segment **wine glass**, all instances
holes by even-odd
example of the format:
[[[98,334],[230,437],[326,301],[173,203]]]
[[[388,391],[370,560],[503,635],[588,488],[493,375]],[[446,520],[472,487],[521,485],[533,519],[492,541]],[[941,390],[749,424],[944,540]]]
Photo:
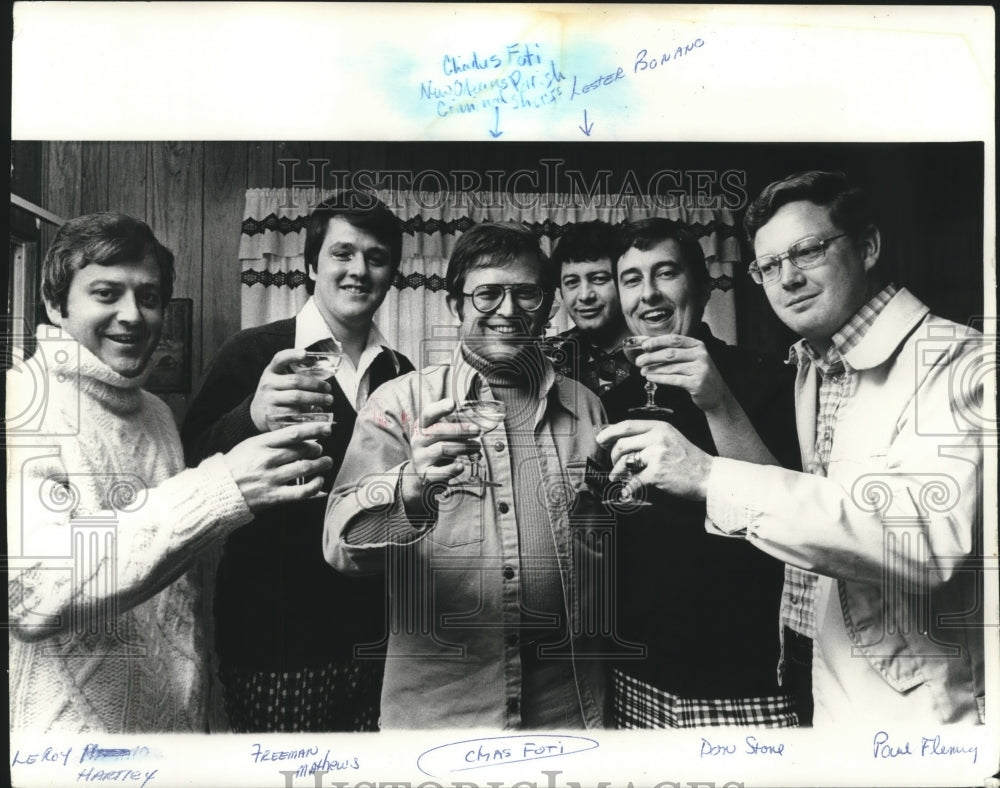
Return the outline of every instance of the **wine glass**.
[[[645,405],[629,408],[629,414],[659,414],[668,415],[673,413],[672,409],[661,406],[655,405],[655,394],[657,390],[657,383],[647,380],[644,386],[646,394],[646,401]],[[623,345],[623,350],[627,360],[634,366],[639,355],[644,352],[641,344],[650,337],[642,335],[626,336]]]
[[[601,503],[622,508],[627,508],[652,505],[649,501],[630,496],[626,498],[621,496],[624,488],[635,475],[643,470],[645,466],[640,461],[636,452],[630,452],[626,456],[624,465],[625,475],[606,491]],[[595,436],[605,429],[609,425],[602,425],[596,428]]]
[[[323,412],[312,411],[308,412],[270,412],[265,416],[269,430],[274,431],[290,425],[305,423],[323,422],[332,424],[336,423],[331,412]],[[297,477],[293,484],[300,485],[304,484],[309,480],[305,477]],[[319,441],[306,441],[315,443]]]
[[[336,351],[307,351],[305,358],[291,362],[289,366],[293,372],[323,379],[327,379],[334,376],[343,358],[343,354]]]
[[[462,401],[454,412],[454,416],[457,420],[470,423],[478,427],[480,431],[476,440],[482,443],[482,436],[499,426],[503,421],[506,414],[506,406],[504,402],[498,400],[483,398]],[[468,456],[472,464],[470,476],[467,481],[456,486],[499,487],[503,485],[480,475],[480,462],[482,458],[482,452],[478,451]]]

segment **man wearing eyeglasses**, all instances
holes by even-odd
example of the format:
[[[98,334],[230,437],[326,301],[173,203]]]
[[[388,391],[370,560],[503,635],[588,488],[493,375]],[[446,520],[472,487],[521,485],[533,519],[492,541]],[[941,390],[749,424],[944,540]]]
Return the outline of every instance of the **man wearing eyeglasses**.
[[[574,377],[598,395],[610,390],[628,378],[631,367],[624,355],[622,343],[627,333],[612,270],[613,261],[619,252],[619,231],[609,223],[597,220],[573,224],[567,227],[556,244],[551,257],[551,265],[559,271],[559,288],[563,306],[575,327],[546,340],[545,351],[560,373]]]
[[[399,378],[378,390],[361,413],[327,510],[324,545],[327,561],[350,574],[385,572],[391,620],[381,711],[381,728],[579,728],[602,726],[603,685],[599,661],[579,659],[597,638],[586,626],[589,596],[596,594],[595,579],[601,577],[601,534],[608,536],[607,515],[587,487],[587,469],[608,464],[594,437],[605,417],[597,397],[577,382],[557,375],[538,345],[552,306],[556,281],[532,232],[517,224],[480,224],[465,232],[456,243],[446,274],[449,307],[460,323],[458,342],[447,361]],[[473,402],[502,403],[506,416],[478,442],[475,436],[494,425],[457,406]]]
[[[813,639],[814,724],[864,723],[874,730],[891,722],[979,723],[984,715],[982,593],[974,563],[982,537],[980,517],[982,450],[976,407],[982,400],[983,365],[996,363],[977,332],[934,316],[907,290],[880,284],[876,274],[881,240],[863,194],[838,173],[806,172],[769,185],[746,212],[745,228],[758,256],[749,268],[780,320],[802,336],[789,357],[797,365],[796,412],[805,473],[708,456],[664,423],[615,447],[613,457],[620,463],[624,452],[638,451],[648,467],[628,484],[647,484],[707,504],[706,528],[712,533],[745,540],[788,564],[781,620],[787,629]]]

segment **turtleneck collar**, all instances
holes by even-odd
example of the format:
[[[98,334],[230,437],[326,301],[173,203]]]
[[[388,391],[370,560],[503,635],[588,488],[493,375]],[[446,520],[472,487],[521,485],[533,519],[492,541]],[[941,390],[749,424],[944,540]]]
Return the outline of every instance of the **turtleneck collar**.
[[[83,394],[96,400],[105,407],[117,413],[133,413],[142,406],[142,385],[145,375],[126,377],[116,372],[69,334],[56,326],[44,324],[38,326],[36,332],[37,347],[36,355],[40,355],[50,378],[58,385],[72,385],[77,387]]]
[[[534,347],[525,347],[517,358],[506,364],[500,364],[484,359],[463,344],[460,352],[463,360],[479,374],[488,384],[491,389],[513,389],[536,398],[551,387],[550,370],[538,348]]]

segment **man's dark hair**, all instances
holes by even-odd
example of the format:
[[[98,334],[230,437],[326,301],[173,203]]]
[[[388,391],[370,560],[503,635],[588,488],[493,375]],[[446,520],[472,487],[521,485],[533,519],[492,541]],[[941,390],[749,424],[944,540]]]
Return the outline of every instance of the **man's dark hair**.
[[[160,270],[161,303],[165,307],[172,297],[175,274],[173,253],[159,242],[146,222],[124,214],[102,212],[80,216],[65,222],[59,229],[44,258],[41,274],[41,292],[46,303],[58,305],[61,314],[65,317],[68,292],[76,271],[92,264],[107,266],[125,263],[139,263],[151,256]]]
[[[748,240],[752,247],[757,231],[769,221],[780,208],[792,202],[807,201],[828,208],[831,218],[835,225],[855,240],[859,239],[864,230],[875,223],[871,207],[865,194],[861,189],[850,184],[845,174],[840,172],[807,171],[791,175],[768,185],[750,205],[744,218],[744,227]]]
[[[467,275],[472,270],[490,267],[505,267],[524,254],[538,258],[541,285],[546,294],[541,309],[548,311],[553,304],[559,276],[558,269],[550,264],[539,244],[539,240],[531,230],[524,225],[512,222],[477,224],[462,234],[456,243],[449,260],[446,275],[446,288],[449,295],[461,303]]]
[[[315,275],[318,263],[318,258],[332,218],[340,217],[353,226],[368,233],[378,241],[389,248],[392,271],[398,270],[402,254],[402,226],[397,216],[380,200],[372,193],[350,189],[330,194],[313,209],[309,216],[307,224],[304,255],[306,269]],[[308,277],[306,285],[308,293],[313,294],[314,280]]]
[[[553,250],[550,260],[558,275],[563,264],[570,262],[595,261],[607,258],[613,262],[621,252],[621,233],[619,228],[599,220],[570,224],[565,230]]]
[[[618,271],[618,260],[628,249],[635,248],[641,251],[646,251],[666,240],[675,240],[680,248],[682,260],[693,280],[704,294],[710,293],[711,279],[706,265],[704,252],[699,241],[691,231],[679,223],[663,217],[652,217],[627,224],[622,228],[621,253],[613,259],[613,273],[617,283]]]

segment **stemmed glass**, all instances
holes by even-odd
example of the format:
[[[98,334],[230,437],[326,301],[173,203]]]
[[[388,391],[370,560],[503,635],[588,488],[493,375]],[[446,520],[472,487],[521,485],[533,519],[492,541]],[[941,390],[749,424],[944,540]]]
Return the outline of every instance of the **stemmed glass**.
[[[327,379],[334,376],[343,358],[343,354],[336,351],[307,351],[305,358],[291,362],[289,366],[293,372],[323,379]]]
[[[625,475],[612,487],[606,493],[602,499],[603,504],[626,508],[652,505],[649,501],[636,498],[634,496],[622,497],[623,490],[634,476],[643,470],[645,466],[641,464],[636,452],[631,452],[626,456],[624,465]],[[595,430],[597,435],[609,425],[602,425]]]
[[[628,413],[637,414],[659,414],[668,415],[673,413],[672,409],[661,406],[655,405],[655,394],[657,390],[657,383],[647,380],[644,387],[646,394],[646,401],[644,405],[630,408]],[[623,350],[627,360],[634,366],[639,355],[644,352],[641,344],[650,337],[642,335],[633,335],[625,338],[623,345]]]
[[[481,445],[482,436],[499,426],[504,420],[506,413],[506,406],[504,402],[497,400],[485,398],[462,401],[454,412],[454,416],[457,420],[470,423],[478,427],[480,431],[476,439]],[[480,463],[482,459],[482,453],[478,451],[468,456],[472,464],[470,476],[466,482],[457,483],[453,486],[500,487],[500,483],[491,480],[480,474]]]

